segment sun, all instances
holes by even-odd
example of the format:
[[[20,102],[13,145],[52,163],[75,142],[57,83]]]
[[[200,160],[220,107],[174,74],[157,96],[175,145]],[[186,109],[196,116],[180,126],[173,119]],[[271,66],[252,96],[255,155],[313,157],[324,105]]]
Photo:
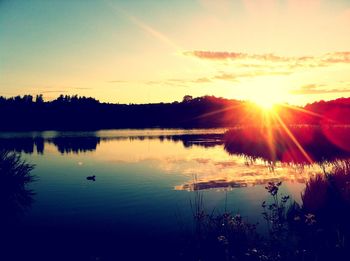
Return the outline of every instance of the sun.
[[[281,102],[270,94],[263,93],[259,94],[258,94],[250,99],[258,108],[266,112],[271,112],[275,109],[276,105],[280,103]]]
[[[289,100],[289,88],[286,84],[285,79],[278,77],[274,77],[265,77],[254,80],[256,81],[251,82],[243,88],[242,88],[247,99],[248,100],[256,104],[258,108],[266,112],[270,111],[271,112],[276,110],[276,105],[284,103]]]
[[[276,102],[272,100],[266,99],[261,99],[259,100],[255,100],[254,103],[263,110],[266,111],[272,111],[274,108],[276,104]]]

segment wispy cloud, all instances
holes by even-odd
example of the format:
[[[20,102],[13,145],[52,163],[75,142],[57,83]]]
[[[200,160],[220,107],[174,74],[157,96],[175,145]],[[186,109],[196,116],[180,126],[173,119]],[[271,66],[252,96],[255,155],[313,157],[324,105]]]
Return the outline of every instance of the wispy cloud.
[[[241,78],[239,77],[243,75],[241,75],[230,73],[222,73],[220,74],[216,75],[212,78],[219,80],[232,81],[237,81],[237,78]]]
[[[93,88],[88,87],[74,87],[71,89],[78,90],[89,90]]]
[[[144,83],[148,85],[156,85],[184,87],[192,86],[194,84],[209,84],[217,81],[221,81],[238,82],[243,79],[250,78],[265,76],[283,76],[290,75],[292,72],[285,70],[286,71],[279,70],[281,71],[267,70],[252,70],[248,71],[238,71],[234,73],[224,71],[220,71],[211,75],[212,76],[193,78],[194,79],[184,78],[175,78],[160,80],[145,81]]]
[[[318,94],[337,93],[350,93],[350,88],[326,88],[326,85],[324,84],[308,84],[300,87],[299,89],[293,90],[290,92],[291,94],[302,95]]]
[[[66,93],[68,92],[65,90],[39,90],[41,91],[36,91],[41,94],[54,93],[63,93],[61,94]]]
[[[312,69],[325,68],[337,65],[350,66],[350,52],[332,52],[317,56],[283,56],[270,53],[257,54],[253,53],[234,52],[208,51],[195,50],[182,52],[183,56],[191,57],[212,63],[212,69],[217,71],[206,77],[212,81],[223,81],[238,82],[246,79],[250,79],[260,77],[283,76],[288,76],[297,73],[308,71]],[[326,89],[319,86],[313,88],[304,87],[293,91],[294,94],[308,94],[349,92],[347,88]]]
[[[147,81],[146,84],[149,85],[165,85],[170,86],[187,87],[192,84],[204,84],[211,83],[213,80],[209,77],[200,77],[199,78],[195,78],[191,79],[187,78],[180,79],[182,78],[174,78],[156,81]]]
[[[121,80],[109,80],[111,81],[107,81],[107,83],[127,83],[127,81]]]
[[[166,81],[173,82],[190,83],[208,83],[213,81],[210,78],[206,77],[198,77],[200,78],[188,79],[169,79]]]
[[[289,59],[290,58],[279,56],[277,56],[273,54],[264,54],[260,55],[256,54],[252,54],[236,52],[231,52],[209,51],[198,51],[194,50],[196,51],[185,51],[182,53],[186,56],[193,56],[201,59],[214,60],[248,60],[246,59],[254,60],[258,60],[281,61],[288,61]],[[307,58],[309,57],[304,57]]]
[[[350,63],[350,52],[337,52],[329,53],[319,56],[281,56],[269,53],[267,54],[253,54],[237,52],[204,51],[194,50],[196,51],[184,51],[182,54],[186,56],[194,57],[199,59],[211,61],[229,61],[239,63],[244,63],[245,67],[247,65],[251,67],[261,67],[261,63],[265,64],[277,64],[279,65],[284,64],[291,69],[299,67],[321,67],[328,66],[334,64],[346,63],[346,64]]]
[[[206,77],[200,77],[202,78],[198,78],[192,81],[194,83],[207,83],[212,82],[212,80]]]
[[[288,71],[275,71],[263,70],[259,70],[257,71],[244,72],[234,73],[221,73],[214,76],[213,79],[219,80],[232,81],[238,81],[239,79],[246,78],[252,78],[262,76],[275,76],[288,75],[292,73]]]

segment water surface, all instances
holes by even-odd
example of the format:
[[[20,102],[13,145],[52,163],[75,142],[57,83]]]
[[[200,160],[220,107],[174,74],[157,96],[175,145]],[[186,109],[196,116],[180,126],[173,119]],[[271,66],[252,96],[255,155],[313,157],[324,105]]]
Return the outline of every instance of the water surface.
[[[204,197],[205,208],[211,211],[222,211],[226,209],[240,214],[251,222],[261,221],[261,202],[268,197],[264,187],[268,181],[283,180],[282,193],[290,195],[298,201],[308,179],[322,171],[319,165],[300,165],[277,162],[272,165],[262,159],[256,159],[243,155],[231,155],[225,150],[223,138],[224,129],[170,130],[153,129],[155,130],[113,130],[93,132],[45,132],[1,133],[0,142],[2,148],[19,152],[29,162],[35,164],[35,168],[32,172],[38,179],[29,186],[36,193],[33,197],[34,202],[20,216],[15,218],[16,233],[20,233],[23,240],[33,238],[42,244],[53,235],[66,235],[64,241],[77,240],[85,244],[77,244],[76,249],[84,248],[90,244],[96,246],[85,251],[87,258],[102,256],[112,249],[119,251],[125,250],[123,243],[129,247],[136,242],[147,242],[160,239],[164,242],[181,237],[183,230],[190,229],[192,218],[191,201],[194,197],[194,189],[200,189]],[[96,175],[96,181],[87,180],[86,176]],[[195,187],[194,181],[201,185]],[[146,248],[152,252],[152,246]]]

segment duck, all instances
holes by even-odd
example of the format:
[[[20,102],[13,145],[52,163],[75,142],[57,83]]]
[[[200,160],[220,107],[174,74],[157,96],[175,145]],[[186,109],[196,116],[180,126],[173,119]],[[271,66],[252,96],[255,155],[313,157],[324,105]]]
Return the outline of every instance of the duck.
[[[95,181],[95,177],[97,176],[93,175],[91,176],[87,176],[86,179],[89,180]]]

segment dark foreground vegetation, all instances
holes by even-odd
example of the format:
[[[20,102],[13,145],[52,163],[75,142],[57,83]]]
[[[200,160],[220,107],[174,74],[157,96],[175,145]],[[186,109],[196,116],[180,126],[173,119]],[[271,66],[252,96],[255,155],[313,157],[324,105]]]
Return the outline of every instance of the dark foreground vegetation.
[[[21,213],[31,205],[32,201],[32,197],[35,193],[26,186],[36,178],[30,174],[34,166],[21,159],[20,155],[16,153],[0,150],[0,208],[1,212],[0,219],[0,226],[5,224],[3,222],[11,222],[17,215]]]
[[[263,113],[257,106],[249,102],[207,96],[195,98],[186,95],[182,102],[146,104],[118,104],[102,103],[92,98],[73,96],[60,96],[52,101],[45,101],[40,94],[35,98],[29,95],[10,98],[0,97],[0,111],[1,119],[0,130],[90,130],[120,128],[144,128],[151,127],[174,128],[190,128],[223,127],[257,124],[262,121]],[[283,105],[275,107],[285,124],[346,124],[350,123],[349,115],[350,111],[350,98],[343,98],[327,102],[322,101],[307,105],[303,108],[299,107]]]
[[[270,199],[261,203],[261,214],[265,222],[266,233],[258,232],[257,226],[264,226],[264,224],[252,224],[240,215],[233,212],[225,212],[221,214],[209,213],[205,210],[202,195],[198,191],[193,202],[194,229],[192,235],[188,240],[188,244],[184,255],[190,256],[192,260],[244,260],[248,261],[291,260],[323,261],[330,260],[350,260],[350,162],[345,160],[334,164],[333,170],[329,173],[320,174],[309,181],[303,194],[301,204],[292,201],[288,195],[283,195],[279,192],[280,182],[269,182],[265,188],[270,195]]]

